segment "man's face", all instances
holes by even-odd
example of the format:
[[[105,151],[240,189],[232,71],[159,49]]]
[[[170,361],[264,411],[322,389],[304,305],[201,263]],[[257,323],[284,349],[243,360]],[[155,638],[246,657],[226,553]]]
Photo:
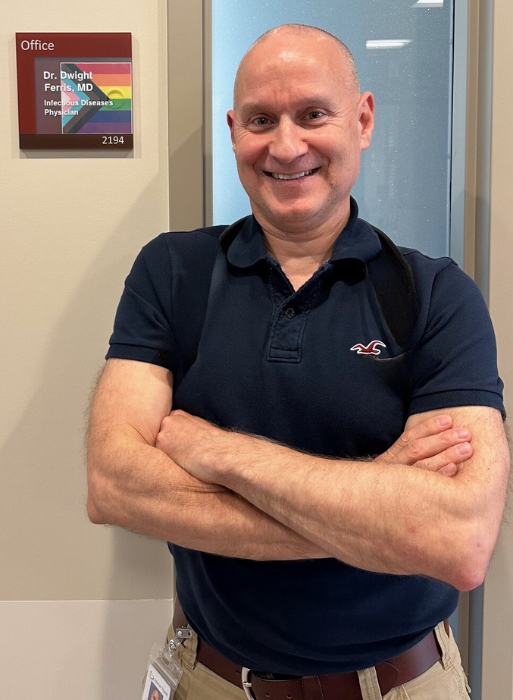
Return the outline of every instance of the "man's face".
[[[160,693],[156,690],[154,689],[151,694],[151,696],[150,700],[159,700],[160,696]]]
[[[285,34],[273,37],[254,47],[246,57],[239,73],[234,110],[227,113],[240,180],[250,198],[253,212],[265,230],[267,224],[281,231],[305,230],[331,222],[335,225],[348,216],[350,192],[359,173],[360,151],[370,145],[373,123],[373,99],[369,92],[359,96],[356,90],[349,90],[345,75],[346,63],[338,45],[332,40],[320,40],[316,37]]]

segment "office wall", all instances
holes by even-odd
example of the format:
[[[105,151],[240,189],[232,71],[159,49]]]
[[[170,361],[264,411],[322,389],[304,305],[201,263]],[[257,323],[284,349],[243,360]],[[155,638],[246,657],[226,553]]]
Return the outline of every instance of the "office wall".
[[[513,28],[513,6],[506,0],[495,0],[494,21],[492,152],[490,280],[490,308],[498,339],[500,370],[506,386],[506,406],[509,412],[509,424],[513,410],[513,319],[512,306],[513,284],[513,231],[511,205],[511,194],[513,190],[513,139],[511,133],[511,116],[513,112],[513,94],[511,88],[511,77],[513,70],[513,46],[511,39]],[[513,696],[513,501],[510,488],[509,505],[497,548],[485,583],[484,617],[483,700],[511,700]]]
[[[169,621],[173,585],[171,561],[164,544],[111,528],[95,527],[86,519],[83,438],[88,396],[103,362],[114,313],[124,279],[137,252],[148,239],[169,227],[167,104],[167,12],[165,0],[57,1],[27,0],[19,4],[3,1],[0,34],[0,83],[3,92],[0,113],[1,204],[0,209],[0,354],[0,697],[52,698],[73,696],[74,700],[136,700],[151,643],[164,635]],[[18,148],[15,55],[15,32],[120,31],[133,33],[135,152],[108,157],[76,152],[20,152]]]

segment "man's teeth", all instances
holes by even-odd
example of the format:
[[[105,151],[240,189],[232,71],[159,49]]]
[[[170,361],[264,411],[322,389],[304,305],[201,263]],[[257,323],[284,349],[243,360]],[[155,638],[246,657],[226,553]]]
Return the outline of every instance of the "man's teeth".
[[[315,169],[311,169],[297,174],[292,175],[288,175],[280,173],[271,173],[272,177],[276,179],[287,180],[299,179],[307,175],[311,175]]]

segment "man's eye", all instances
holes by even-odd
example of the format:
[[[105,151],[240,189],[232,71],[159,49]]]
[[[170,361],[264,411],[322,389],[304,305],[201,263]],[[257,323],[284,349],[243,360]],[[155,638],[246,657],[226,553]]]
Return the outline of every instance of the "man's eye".
[[[316,111],[312,111],[307,114],[307,118],[310,120],[317,120],[323,117],[324,117],[324,113],[320,111],[314,110]]]
[[[253,119],[251,123],[256,126],[265,126],[269,124],[269,119],[266,117],[257,117]]]

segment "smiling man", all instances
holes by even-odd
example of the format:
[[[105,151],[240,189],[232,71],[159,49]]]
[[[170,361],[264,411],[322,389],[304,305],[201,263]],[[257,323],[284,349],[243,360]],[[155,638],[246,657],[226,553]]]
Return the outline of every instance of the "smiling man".
[[[472,281],[448,258],[433,260],[416,251],[398,248],[383,234],[360,218],[350,194],[359,172],[361,151],[370,145],[374,121],[374,100],[368,91],[360,95],[354,63],[347,48],[335,37],[311,26],[286,25],[267,32],[249,49],[239,68],[228,122],[240,178],[249,197],[252,215],[236,224],[162,235],[145,246],[128,277],[117,314],[107,364],[93,400],[88,448],[89,491],[88,510],[92,522],[118,525],[168,540],[177,568],[178,605],[174,627],[189,625],[194,632],[179,652],[185,674],[176,694],[179,700],[295,699],[300,700],[449,700],[468,697],[465,677],[447,619],[457,606],[458,592],[481,584],[499,531],[510,461],[503,429],[502,384],[497,373],[493,332],[484,302]]]

